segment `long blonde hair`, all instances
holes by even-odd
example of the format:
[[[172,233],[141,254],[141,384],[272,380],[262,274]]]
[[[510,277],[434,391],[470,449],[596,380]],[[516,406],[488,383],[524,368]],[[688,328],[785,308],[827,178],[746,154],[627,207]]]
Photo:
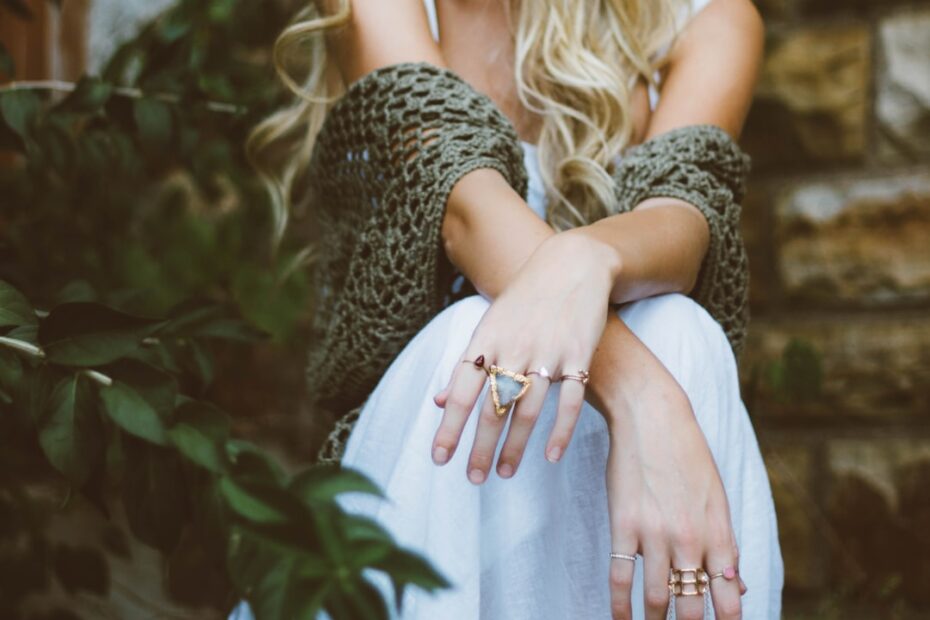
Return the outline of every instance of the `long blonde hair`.
[[[516,23],[510,25],[515,37],[514,79],[521,104],[541,117],[538,151],[542,178],[548,199],[547,220],[557,230],[583,225],[610,214],[614,202],[611,176],[614,158],[630,145],[633,135],[632,92],[640,79],[653,86],[664,57],[661,53],[674,39],[677,12],[687,9],[687,0],[509,0]],[[313,0],[280,35],[274,47],[274,63],[281,80],[297,97],[293,104],[272,114],[252,131],[247,146],[250,159],[265,181],[272,198],[276,242],[284,235],[296,182],[307,167],[316,136],[329,109],[346,88],[327,55],[324,33],[348,23],[351,17],[350,0],[329,0],[335,9],[325,14]],[[305,76],[300,81],[293,76],[301,73]]]

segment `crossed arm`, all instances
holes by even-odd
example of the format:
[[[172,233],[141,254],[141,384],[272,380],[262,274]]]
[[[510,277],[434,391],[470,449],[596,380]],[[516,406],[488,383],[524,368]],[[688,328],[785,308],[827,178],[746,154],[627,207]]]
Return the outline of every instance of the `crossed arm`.
[[[708,449],[684,395],[657,358],[614,313],[608,311],[606,301],[621,303],[668,292],[688,293],[692,290],[709,242],[708,224],[697,208],[681,200],[666,198],[647,199],[630,211],[557,235],[494,170],[485,169],[466,174],[455,186],[448,201],[442,234],[447,256],[492,303],[463,358],[480,351],[515,356],[497,361],[503,367],[534,367],[560,356],[560,370],[570,373],[587,366],[592,376],[586,390],[574,380],[561,384],[559,410],[546,449],[556,459],[567,448],[584,398],[604,416],[612,435],[607,480],[614,548],[642,552],[646,558],[647,619],[661,618],[668,603],[666,583],[669,565],[737,566],[738,562],[726,497]],[[749,0],[714,0],[691,22],[670,53],[659,104],[642,133],[646,139],[684,125],[713,124],[737,137],[746,116],[762,50],[762,22]],[[347,84],[380,67],[403,62],[427,62],[446,67],[441,51],[430,35],[421,0],[353,0],[353,22],[331,41]],[[435,461],[448,462],[486,379],[460,363],[451,382],[435,401],[446,410],[433,444]],[[544,389],[517,402],[510,431],[499,456],[498,474],[508,478],[518,465],[544,395]],[[468,465],[469,479],[478,484],[487,478],[503,426],[485,402]],[[616,617],[630,617],[631,564],[612,564],[611,594]],[[712,590],[718,618],[739,618],[741,588],[715,580]],[[691,600],[677,603],[679,617],[701,617]],[[530,337],[517,344],[509,335],[529,331]],[[568,329],[552,330],[553,325],[570,325]],[[707,514],[690,510],[705,505]]]
[[[747,114],[761,51],[762,27],[756,10],[745,0],[715,0],[690,22],[670,53],[659,104],[645,128],[645,139],[690,124],[714,124],[737,137]],[[707,222],[695,206],[674,198],[647,199],[630,212],[612,216],[575,231],[601,256],[611,276],[610,302],[621,303],[667,292],[690,293],[709,243]],[[556,233],[536,216],[496,170],[478,170],[463,177],[451,193],[442,232],[447,256],[486,297],[496,298],[543,241]],[[333,39],[331,46],[347,84],[379,67],[402,62],[424,62],[447,66],[437,43],[432,39],[421,0],[353,0],[353,21]],[[611,313],[590,366],[592,379],[585,397],[606,417],[614,410],[609,404],[611,379],[631,367],[641,367],[649,353],[619,319]],[[548,446],[566,448],[572,429],[557,429]]]

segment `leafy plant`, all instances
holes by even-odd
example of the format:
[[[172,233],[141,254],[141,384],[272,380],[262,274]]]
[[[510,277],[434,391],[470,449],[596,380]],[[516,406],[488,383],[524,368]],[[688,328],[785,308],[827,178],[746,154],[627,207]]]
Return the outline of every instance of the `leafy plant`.
[[[245,159],[243,146],[249,129],[282,100],[269,59],[272,42],[294,8],[282,2],[258,3],[238,0],[182,1],[143,29],[138,37],[120,47],[99,77],[84,77],[66,97],[32,89],[0,89],[0,152],[16,155],[12,165],[0,165],[0,197],[5,234],[0,242],[0,277],[27,286],[33,297],[46,303],[56,302],[64,285],[79,280],[86,283],[82,295],[139,313],[162,313],[186,298],[206,294],[215,299],[235,302],[246,316],[282,343],[291,342],[311,301],[301,261],[303,240],[294,234],[279,253],[272,252],[267,197]]]
[[[228,578],[228,601],[247,598],[260,619],[313,617],[316,609],[326,609],[333,618],[384,618],[385,602],[361,571],[374,568],[390,575],[398,594],[411,583],[430,590],[448,585],[422,558],[400,548],[377,523],[345,512],[336,499],[344,492],[380,494],[370,481],[353,471],[317,466],[290,475],[259,447],[233,435],[230,417],[208,399],[210,393],[236,392],[237,385],[213,387],[224,375],[222,351],[240,367],[250,351],[273,352],[277,368],[302,366],[306,343],[304,320],[313,304],[305,274],[299,213],[289,240],[273,252],[266,196],[245,160],[242,144],[254,123],[284,100],[269,59],[272,42],[300,1],[180,0],[119,49],[99,76],[85,76],[67,95],[34,88],[0,87],[0,524],[0,618],[19,618],[22,602],[58,583],[66,592],[100,594],[108,590],[107,564],[95,549],[50,541],[45,525],[78,497],[107,514],[120,505],[134,537],[174,558],[188,551]],[[64,488],[64,506],[35,491],[36,486]],[[0,43],[0,73],[15,74],[12,60]],[[28,6],[16,0],[2,2],[28,18]]]
[[[788,402],[804,402],[817,398],[821,392],[823,380],[823,374],[820,354],[810,343],[793,337],[787,344],[779,359],[771,362],[767,368],[768,381],[774,393],[781,399]]]
[[[399,603],[408,584],[432,590],[450,585],[423,557],[398,547],[388,532],[369,518],[347,513],[336,500],[341,493],[354,492],[381,495],[381,491],[361,472],[318,464],[291,476],[256,446],[231,435],[229,417],[213,405],[183,394],[178,383],[184,348],[216,339],[248,341],[261,336],[221,306],[184,304],[160,319],[131,315],[97,303],[69,301],[37,314],[21,292],[0,280],[0,452],[4,477],[0,479],[0,505],[12,504],[14,514],[28,514],[30,504],[14,463],[23,446],[33,446],[63,482],[108,513],[117,489],[134,537],[170,555],[178,546],[185,529],[193,528],[212,563],[225,567],[234,591],[249,601],[260,619],[313,618],[323,608],[335,619],[389,618],[385,600],[363,572],[366,568],[385,571],[392,580]],[[53,572],[68,590],[106,593],[106,563],[94,552],[65,545],[50,546],[33,523],[15,521],[9,535],[4,528],[0,549],[13,549],[12,557],[2,558],[3,617],[15,617],[17,604]],[[37,548],[53,560],[46,565],[34,563],[35,578],[19,584],[15,578]]]

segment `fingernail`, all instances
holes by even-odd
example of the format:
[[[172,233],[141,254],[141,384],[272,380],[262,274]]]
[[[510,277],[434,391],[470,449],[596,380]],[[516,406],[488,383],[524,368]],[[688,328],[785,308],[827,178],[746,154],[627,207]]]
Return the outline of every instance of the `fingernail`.
[[[477,468],[471,470],[468,475],[470,481],[475,484],[480,484],[485,480],[485,475],[483,471]]]
[[[723,573],[724,579],[731,580],[736,577],[736,570],[734,566],[729,566],[724,569]]]
[[[436,464],[443,464],[447,461],[448,457],[448,449],[441,446],[439,446],[434,449],[433,454],[433,459]]]
[[[504,478],[508,478],[512,476],[514,471],[512,466],[508,463],[504,463],[499,466],[498,471],[499,475]]]
[[[554,463],[558,461],[561,455],[561,447],[555,446],[548,450],[547,454],[547,458],[550,462]]]

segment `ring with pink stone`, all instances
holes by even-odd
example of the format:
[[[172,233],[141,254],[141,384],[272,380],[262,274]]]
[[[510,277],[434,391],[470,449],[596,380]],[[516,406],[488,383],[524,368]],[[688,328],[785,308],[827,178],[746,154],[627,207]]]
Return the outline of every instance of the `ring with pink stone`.
[[[716,578],[721,577],[729,581],[735,579],[738,574],[736,567],[732,566],[726,566],[723,570],[710,575],[709,578],[711,580]]]

